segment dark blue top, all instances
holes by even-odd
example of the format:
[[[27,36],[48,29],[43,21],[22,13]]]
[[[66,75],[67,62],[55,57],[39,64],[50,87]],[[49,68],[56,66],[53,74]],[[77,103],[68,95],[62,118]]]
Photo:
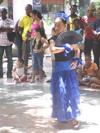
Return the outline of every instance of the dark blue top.
[[[55,61],[67,61],[71,59],[75,54],[75,53],[74,49],[73,51],[69,52],[67,56],[65,58],[64,53],[65,51],[58,53],[54,54],[55,58]],[[60,42],[59,38],[59,34],[58,36],[53,36],[51,39],[55,41],[56,46],[61,47],[63,46],[63,43],[59,45],[58,42]]]

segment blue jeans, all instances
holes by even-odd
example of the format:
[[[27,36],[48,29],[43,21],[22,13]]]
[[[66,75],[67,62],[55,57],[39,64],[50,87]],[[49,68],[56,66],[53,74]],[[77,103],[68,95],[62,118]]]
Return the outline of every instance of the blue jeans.
[[[32,55],[33,57],[32,58],[33,70],[40,71],[44,70],[43,69],[43,55],[45,54],[41,53],[33,53]]]
[[[0,46],[0,77],[3,77],[3,57],[4,51],[5,51],[7,59],[7,64],[8,62],[7,67],[7,76],[13,75],[12,74],[13,61],[12,58],[12,45],[8,46]]]

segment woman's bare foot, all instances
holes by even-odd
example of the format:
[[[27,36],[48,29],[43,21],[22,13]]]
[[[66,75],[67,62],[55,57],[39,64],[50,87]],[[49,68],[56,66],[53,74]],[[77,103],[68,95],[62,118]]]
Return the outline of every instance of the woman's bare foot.
[[[80,125],[80,122],[77,120],[74,119],[67,122],[67,123],[70,128],[78,129]]]

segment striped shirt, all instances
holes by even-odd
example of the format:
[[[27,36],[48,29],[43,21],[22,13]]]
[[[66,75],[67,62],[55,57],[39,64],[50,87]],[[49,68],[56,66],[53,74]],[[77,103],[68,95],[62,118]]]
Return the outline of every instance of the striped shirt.
[[[7,32],[0,32],[0,46],[9,46],[13,43],[9,41],[7,37]],[[1,17],[0,20],[0,29],[1,27],[8,28],[13,28],[13,20],[12,20],[8,18],[7,17],[4,21]]]

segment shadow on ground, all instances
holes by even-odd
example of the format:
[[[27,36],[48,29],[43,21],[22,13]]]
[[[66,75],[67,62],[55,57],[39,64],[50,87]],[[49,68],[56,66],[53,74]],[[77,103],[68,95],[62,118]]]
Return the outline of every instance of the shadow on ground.
[[[44,82],[42,83],[38,83],[38,82],[34,84],[26,83],[19,84],[15,85],[11,80],[6,82],[2,80],[0,86],[0,133],[57,133],[61,131],[67,131],[68,129],[68,133],[72,132],[73,133],[74,133],[74,130],[66,123],[60,123],[56,121],[57,120],[51,118],[51,114],[52,110],[51,106],[52,104],[51,102],[50,85]],[[87,129],[92,127],[96,128],[99,124],[99,121],[95,121],[89,118],[95,113],[93,111],[92,114],[89,112],[87,114],[88,109],[90,111],[92,107],[93,108],[96,109],[95,107],[100,105],[100,91],[88,89],[84,89],[82,88],[80,92],[81,92],[81,106],[83,107],[82,110],[83,113],[82,114],[80,126],[81,127],[77,130],[81,132],[83,129]],[[91,115],[91,116],[87,119],[84,119],[84,113],[86,115],[85,118],[89,115]],[[100,112],[97,112],[97,114],[98,116]],[[83,108],[86,106],[88,108]]]

